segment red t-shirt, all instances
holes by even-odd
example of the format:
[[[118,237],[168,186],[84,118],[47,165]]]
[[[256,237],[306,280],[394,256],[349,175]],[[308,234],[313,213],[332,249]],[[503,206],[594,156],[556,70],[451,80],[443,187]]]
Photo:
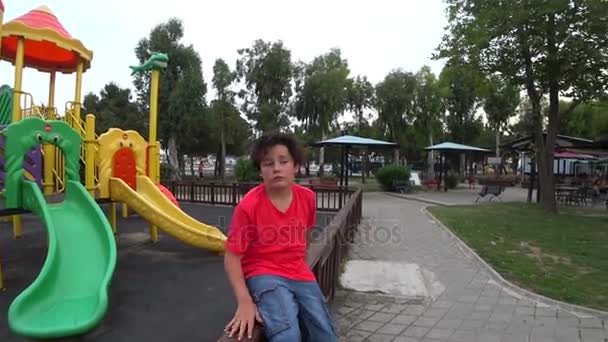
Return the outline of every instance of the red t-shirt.
[[[282,212],[275,207],[266,193],[264,185],[262,183],[247,193],[235,209],[227,239],[226,248],[231,252],[242,256],[241,261],[245,279],[257,275],[275,275],[294,280],[311,281],[317,280],[306,262],[306,241],[307,231],[315,226],[316,216],[316,207],[314,191],[296,184],[292,186],[292,201],[286,212]]]

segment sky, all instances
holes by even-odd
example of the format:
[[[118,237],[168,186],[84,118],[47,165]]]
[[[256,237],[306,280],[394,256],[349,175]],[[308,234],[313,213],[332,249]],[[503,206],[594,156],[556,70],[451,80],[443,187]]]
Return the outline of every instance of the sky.
[[[138,64],[133,50],[139,40],[147,36],[153,27],[173,17],[181,19],[185,28],[184,45],[192,44],[199,53],[203,62],[203,76],[208,85],[208,103],[214,96],[211,85],[213,62],[221,57],[233,68],[238,57],[237,49],[251,46],[256,38],[270,41],[281,40],[292,52],[292,59],[308,62],[335,47],[340,48],[349,65],[352,75],[366,75],[373,84],[378,83],[391,70],[398,68],[414,72],[427,64],[438,75],[444,62],[431,60],[431,55],[439,44],[446,26],[445,5],[442,0],[324,0],[293,1],[289,0],[233,0],[209,1],[173,0],[169,2],[154,0],[117,0],[95,1],[67,0],[3,0],[5,6],[4,21],[9,21],[41,5],[47,5],[71,35],[79,40],[94,53],[91,67],[83,76],[82,96],[90,92],[98,93],[103,86],[111,81],[116,82],[119,86],[134,89],[128,66]],[[23,90],[32,94],[37,104],[47,103],[49,75],[32,69],[25,69],[23,81]],[[75,74],[57,74],[55,102],[59,112],[63,113],[66,102],[75,100]],[[0,61],[0,84],[14,85],[14,68],[9,62]]]

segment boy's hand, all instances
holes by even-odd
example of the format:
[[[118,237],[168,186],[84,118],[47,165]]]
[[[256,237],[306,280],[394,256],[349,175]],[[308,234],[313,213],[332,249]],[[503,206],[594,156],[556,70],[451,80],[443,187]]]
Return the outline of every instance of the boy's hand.
[[[238,340],[242,339],[244,333],[247,332],[248,338],[252,338],[255,321],[262,322],[262,320],[256,306],[251,299],[240,302],[239,303],[234,317],[228,324],[224,330],[228,333],[228,337],[232,337],[236,333],[238,333]]]

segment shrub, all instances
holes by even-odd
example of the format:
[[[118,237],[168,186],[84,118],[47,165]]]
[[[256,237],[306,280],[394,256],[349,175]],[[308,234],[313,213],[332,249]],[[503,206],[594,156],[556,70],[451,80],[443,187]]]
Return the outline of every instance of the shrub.
[[[457,187],[459,183],[459,179],[458,176],[452,175],[448,175],[447,177],[446,175],[445,181],[448,189],[453,189]]]
[[[391,164],[393,165],[388,165],[378,170],[375,174],[377,180],[381,185],[384,190],[389,191],[394,190],[393,185],[393,181],[399,181],[409,180],[411,173],[409,168],[401,165]]]
[[[253,160],[249,159],[239,159],[236,163],[234,170],[236,178],[238,182],[256,182],[261,181],[261,176],[260,178],[259,173],[255,167]]]
[[[173,167],[168,163],[161,163],[160,166],[160,178],[163,180],[172,180],[175,173],[175,171]]]

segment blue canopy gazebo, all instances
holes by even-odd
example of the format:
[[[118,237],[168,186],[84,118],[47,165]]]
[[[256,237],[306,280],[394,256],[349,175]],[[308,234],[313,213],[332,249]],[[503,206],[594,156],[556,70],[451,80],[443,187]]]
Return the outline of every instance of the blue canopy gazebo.
[[[485,154],[493,152],[491,150],[485,149],[473,146],[466,145],[450,142],[444,142],[432,146],[426,147],[425,150],[430,151],[439,151],[441,155],[440,156],[440,175],[438,185],[438,190],[442,189],[441,188],[441,183],[444,179],[443,175],[444,165],[444,154],[447,153],[452,152],[470,154]],[[447,184],[444,180],[444,191],[447,191]]]
[[[314,143],[311,145],[315,147],[341,146],[341,154],[340,185],[348,186],[348,172],[346,171],[346,167],[349,150],[353,148],[382,149],[391,149],[400,148],[397,143],[350,135],[343,135]]]

